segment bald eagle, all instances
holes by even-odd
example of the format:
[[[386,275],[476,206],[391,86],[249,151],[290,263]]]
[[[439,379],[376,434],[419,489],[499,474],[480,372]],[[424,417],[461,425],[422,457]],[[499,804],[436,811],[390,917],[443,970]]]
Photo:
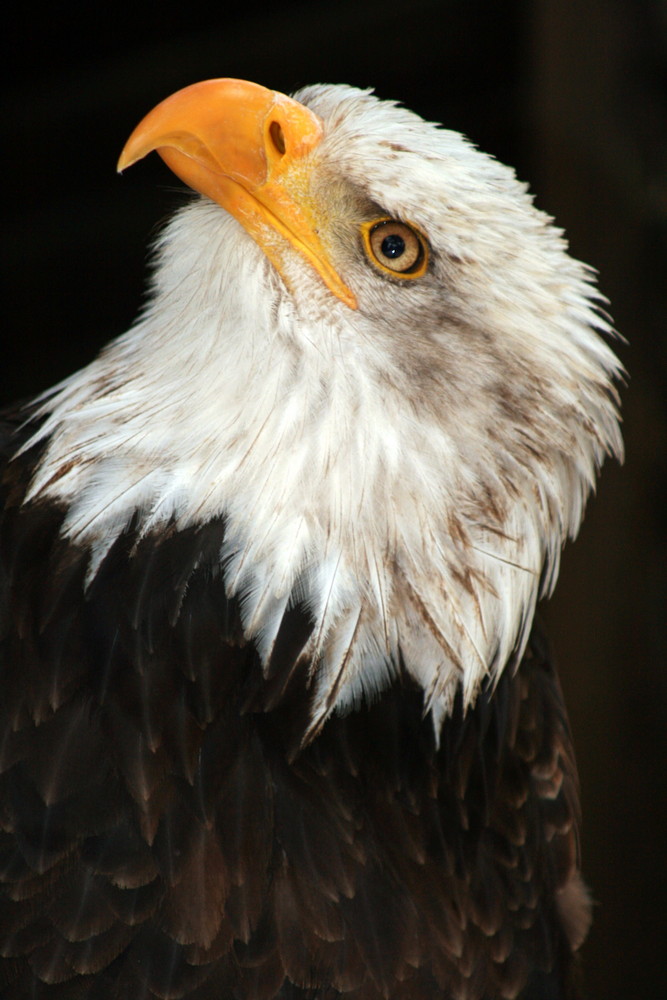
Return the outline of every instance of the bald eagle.
[[[579,872],[577,776],[565,709],[546,640],[534,623],[535,603],[554,587],[562,543],[576,534],[602,459],[621,454],[617,391],[621,373],[590,271],[567,255],[564,239],[509,170],[456,135],[364,90],[314,85],[289,98],[253,84],[225,79],[193,85],[165,100],[134,131],[120,158],[121,170],[154,149],[199,196],[177,212],[158,239],[151,299],[137,323],[85,368],[4,420],[0,737],[1,996],[10,998],[168,1000],[477,1000],[574,996],[575,954],[589,927],[590,899]]]

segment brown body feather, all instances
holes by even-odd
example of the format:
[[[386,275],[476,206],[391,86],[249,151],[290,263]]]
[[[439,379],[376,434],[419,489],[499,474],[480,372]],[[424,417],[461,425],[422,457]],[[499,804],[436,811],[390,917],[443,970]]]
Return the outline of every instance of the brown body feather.
[[[47,502],[21,506],[35,455],[29,452],[8,465],[4,484],[6,504],[1,530],[3,587],[0,719],[0,995],[10,998],[216,1000],[435,998],[571,997],[573,952],[588,925],[588,901],[578,875],[576,772],[560,690],[544,644],[535,630],[522,662],[486,689],[467,713],[459,700],[437,747],[420,690],[405,675],[370,706],[329,718],[317,737],[303,746],[311,694],[299,654],[314,626],[299,606],[284,616],[268,671],[242,633],[237,602],[227,598],[219,562],[225,523],[139,538],[132,526],[116,540],[91,584],[84,590],[87,554],[59,536],[63,512]],[[17,450],[18,435],[11,435],[8,453]]]

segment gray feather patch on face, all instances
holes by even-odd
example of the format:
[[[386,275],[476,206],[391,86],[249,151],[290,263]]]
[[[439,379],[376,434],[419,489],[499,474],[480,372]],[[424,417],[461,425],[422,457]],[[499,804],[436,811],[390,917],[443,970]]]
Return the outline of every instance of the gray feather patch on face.
[[[153,297],[141,320],[88,367],[57,388],[42,404],[46,420],[38,436],[50,440],[30,493],[67,503],[66,534],[91,548],[89,580],[112,543],[136,512],[145,532],[227,517],[227,540],[221,554],[228,590],[241,596],[246,632],[268,660],[284,611],[297,601],[307,604],[315,624],[310,646],[316,695],[313,724],[386,686],[398,669],[406,669],[423,686],[436,723],[448,712],[459,684],[470,704],[486,676],[497,674],[522,648],[537,600],[555,581],[561,547],[578,530],[586,500],[605,454],[622,455],[614,386],[621,368],[602,336],[610,333],[586,267],[568,257],[563,239],[508,169],[476,150],[459,135],[430,125],[409,112],[349,87],[312,87],[296,95],[323,119],[325,136],[311,163],[311,193],[323,204],[321,238],[336,269],[358,298],[358,311],[336,300],[297,252],[285,263],[286,286],[242,228],[214,204],[199,200],[177,214],[158,242]],[[359,227],[378,213],[415,224],[428,240],[431,261],[423,278],[404,282],[378,270],[365,256]]]

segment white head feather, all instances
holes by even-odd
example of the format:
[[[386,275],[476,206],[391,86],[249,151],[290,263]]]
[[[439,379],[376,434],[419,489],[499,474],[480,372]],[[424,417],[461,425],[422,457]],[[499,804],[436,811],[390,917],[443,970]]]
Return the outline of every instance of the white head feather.
[[[289,290],[239,223],[203,198],[178,213],[159,240],[153,298],[138,324],[46,399],[38,438],[49,439],[28,498],[44,497],[66,504],[65,535],[90,549],[89,579],[93,578],[110,546],[136,513],[144,534],[174,522],[181,528],[224,515],[228,525],[222,560],[228,592],[241,598],[245,631],[267,660],[286,607],[304,601],[316,623],[311,643],[317,695],[313,724],[387,685],[400,666],[421,683],[437,724],[449,710],[459,684],[469,705],[487,674],[496,675],[523,649],[536,601],[554,585],[563,541],[577,532],[599,465],[607,453],[622,455],[614,385],[621,367],[601,336],[609,332],[587,269],[567,255],[565,242],[510,170],[473,148],[462,136],[427,123],[408,111],[349,87],[311,87],[295,96],[321,117],[325,132],[311,175],[312,193],[327,203],[328,230],[322,234],[336,269],[358,298],[357,311],[336,300],[298,253],[286,264]],[[372,268],[364,254],[357,228],[369,205],[421,228],[432,247],[429,271],[421,280],[399,283]]]

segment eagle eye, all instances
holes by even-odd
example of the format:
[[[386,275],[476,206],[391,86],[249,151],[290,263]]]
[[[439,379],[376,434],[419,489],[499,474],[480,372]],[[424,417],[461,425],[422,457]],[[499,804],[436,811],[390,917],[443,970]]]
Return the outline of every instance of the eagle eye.
[[[428,244],[422,233],[414,226],[389,217],[372,220],[362,225],[361,230],[365,252],[373,264],[380,269],[396,277],[405,278],[419,278],[425,273],[428,263]]]

